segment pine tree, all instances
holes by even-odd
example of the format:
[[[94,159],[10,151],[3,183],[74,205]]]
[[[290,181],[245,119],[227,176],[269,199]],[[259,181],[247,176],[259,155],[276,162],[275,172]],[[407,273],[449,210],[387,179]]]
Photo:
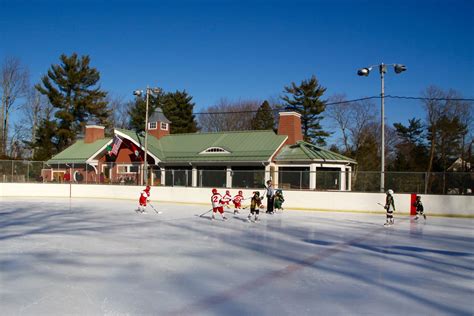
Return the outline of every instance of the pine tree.
[[[287,95],[283,96],[282,100],[286,102],[286,109],[295,111],[301,114],[302,126],[302,131],[304,140],[322,146],[326,144],[325,140],[330,134],[322,129],[320,122],[323,118],[320,114],[325,111],[326,104],[325,106],[326,101],[321,99],[327,88],[322,87],[314,75],[308,80],[303,80],[299,86],[294,83],[284,88]]]
[[[43,119],[38,127],[36,134],[36,138],[31,146],[31,147],[36,148],[34,152],[33,160],[40,161],[44,161],[50,159],[51,157],[59,152],[57,143],[58,139],[57,134],[57,126],[56,122],[47,118]]]
[[[64,54],[60,56],[61,64],[57,65],[52,65],[47,75],[43,76],[40,83],[35,86],[38,91],[48,97],[49,101],[55,109],[55,114],[57,129],[56,137],[58,149],[60,151],[72,144],[76,139],[77,135],[82,132],[88,120],[93,120],[102,125],[108,127],[110,114],[107,108],[107,103],[105,99],[107,93],[101,90],[98,84],[100,77],[100,73],[94,68],[90,68],[90,59],[88,55],[79,57],[75,52],[69,57]]]
[[[251,125],[253,130],[270,130],[274,128],[275,123],[273,113],[268,101],[265,100],[259,108],[256,113],[254,118],[252,120]]]
[[[188,133],[194,133],[198,131],[197,124],[195,118],[193,114],[193,109],[195,105],[192,101],[192,96],[188,95],[184,89],[183,91],[177,91],[173,93],[168,93],[164,99],[163,108],[163,113],[171,122],[171,134]]]
[[[413,118],[409,120],[409,125],[405,126],[400,123],[395,123],[394,125],[397,134],[401,141],[395,146],[397,151],[393,169],[397,171],[424,171],[428,160],[428,152],[426,144],[424,142],[424,128],[420,119]]]

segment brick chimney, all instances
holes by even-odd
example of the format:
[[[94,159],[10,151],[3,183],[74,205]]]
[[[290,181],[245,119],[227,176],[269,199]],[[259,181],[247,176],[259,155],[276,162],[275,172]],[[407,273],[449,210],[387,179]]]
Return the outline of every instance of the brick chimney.
[[[303,140],[302,132],[301,127],[301,114],[294,112],[279,112],[279,116],[278,135],[287,135],[288,137],[287,141],[286,141],[285,145],[291,145],[295,144],[299,141]]]
[[[161,108],[156,108],[155,112],[152,114],[148,121],[148,127],[147,129],[149,134],[159,139],[162,137],[170,134],[170,123],[171,123],[165,116]]]
[[[87,125],[86,124],[85,129],[84,143],[92,143],[96,141],[97,140],[105,138],[105,127],[96,125]]]

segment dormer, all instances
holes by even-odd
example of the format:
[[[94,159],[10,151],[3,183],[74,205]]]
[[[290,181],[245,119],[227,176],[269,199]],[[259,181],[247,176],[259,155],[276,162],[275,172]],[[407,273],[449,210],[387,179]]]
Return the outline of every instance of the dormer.
[[[149,134],[159,139],[162,137],[170,134],[170,123],[171,123],[165,116],[161,108],[156,108],[156,109],[153,114],[149,117],[148,124],[148,130]]]

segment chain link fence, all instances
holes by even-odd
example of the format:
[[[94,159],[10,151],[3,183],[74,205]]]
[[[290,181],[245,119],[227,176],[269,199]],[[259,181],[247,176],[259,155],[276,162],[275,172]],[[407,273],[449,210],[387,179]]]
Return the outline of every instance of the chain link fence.
[[[166,167],[150,166],[148,173],[150,183],[155,186],[163,185],[168,186],[236,188],[246,188],[251,189],[262,188],[266,179],[271,178],[283,189],[298,190],[333,191],[345,190],[356,192],[380,192],[380,172],[368,171],[356,171],[350,172],[318,170],[310,173],[309,168],[281,168],[277,171],[267,171],[262,167],[237,167],[230,169],[223,167],[191,167]],[[37,182],[58,183],[140,185],[144,183],[145,174],[143,170],[143,165],[131,163],[126,164],[104,163],[98,167],[83,163],[57,164],[49,165],[44,162],[30,161],[2,160],[0,164],[0,182],[7,183],[32,183]],[[445,194],[472,195],[474,190],[474,172],[385,172],[385,189],[391,189],[398,193]]]

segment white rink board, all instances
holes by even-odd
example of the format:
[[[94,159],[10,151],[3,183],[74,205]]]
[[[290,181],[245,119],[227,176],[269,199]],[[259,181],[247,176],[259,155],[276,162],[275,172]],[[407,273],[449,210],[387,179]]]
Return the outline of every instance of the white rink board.
[[[117,199],[136,200],[143,187],[137,186],[105,185],[54,184],[16,183],[0,183],[0,197],[28,196],[33,197],[68,197]],[[386,194],[380,193],[331,192],[297,191],[284,190],[285,202],[284,207],[288,209],[296,209],[340,211],[377,212],[383,213],[383,208],[378,203],[384,204]],[[474,196],[428,195],[422,195],[422,200],[427,214],[474,216]],[[210,200],[210,188],[172,187],[152,187],[152,200],[169,202],[207,204]],[[410,210],[410,194],[394,194],[397,212],[408,214]],[[254,190],[243,190],[245,198],[250,196]],[[230,189],[232,196],[237,193],[238,189]],[[226,189],[220,188],[219,192],[224,193]],[[263,194],[263,188],[259,191]]]

